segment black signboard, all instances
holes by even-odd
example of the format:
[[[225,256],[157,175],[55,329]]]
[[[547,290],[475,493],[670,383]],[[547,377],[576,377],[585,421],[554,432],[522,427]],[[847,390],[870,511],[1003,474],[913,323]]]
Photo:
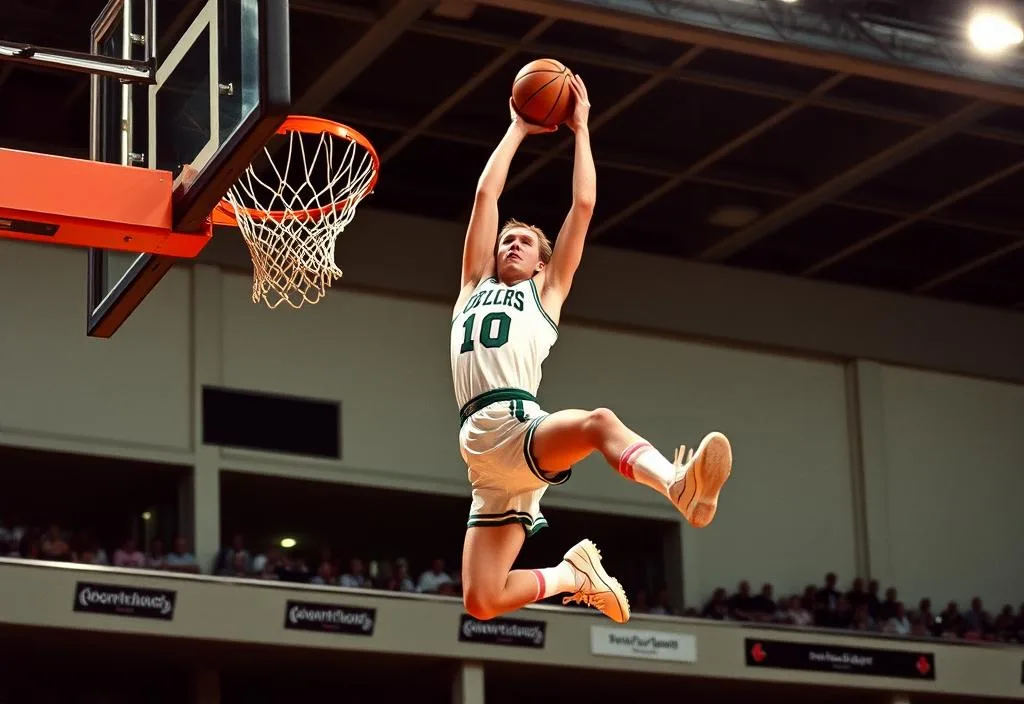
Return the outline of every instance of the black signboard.
[[[797,670],[831,672],[919,680],[935,680],[935,665],[934,654],[920,651],[889,650],[872,648],[857,648],[842,646],[746,638],[745,643],[746,666]]]
[[[73,611],[80,612],[168,620],[172,620],[176,602],[176,592],[172,590],[150,589],[118,585],[78,582],[75,589]]]
[[[529,620],[497,618],[485,621],[480,621],[464,613],[460,620],[458,640],[462,642],[469,642],[520,647],[543,648],[546,640],[546,622]]]
[[[341,605],[328,603],[320,603],[288,600],[286,604],[284,628],[290,629],[366,636],[373,636],[376,620],[376,609]]]

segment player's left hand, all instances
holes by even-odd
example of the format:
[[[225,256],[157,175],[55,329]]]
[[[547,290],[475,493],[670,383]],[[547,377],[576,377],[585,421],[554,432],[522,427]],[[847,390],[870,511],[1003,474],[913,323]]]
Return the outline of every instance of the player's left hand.
[[[590,105],[587,89],[582,79],[578,74],[574,74],[571,80],[570,86],[575,98],[574,103],[574,108],[572,116],[566,121],[566,125],[575,132],[581,129],[585,129],[588,124]]]

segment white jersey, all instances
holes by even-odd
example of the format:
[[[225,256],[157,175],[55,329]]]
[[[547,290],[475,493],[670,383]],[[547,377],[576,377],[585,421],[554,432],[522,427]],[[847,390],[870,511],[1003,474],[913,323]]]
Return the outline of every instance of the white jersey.
[[[536,284],[530,279],[511,286],[500,283],[495,276],[480,282],[467,302],[452,320],[450,344],[451,363],[457,404],[462,408],[470,401],[485,393],[501,389],[521,390],[535,396],[541,381],[541,367],[557,338],[557,327],[541,306]]]

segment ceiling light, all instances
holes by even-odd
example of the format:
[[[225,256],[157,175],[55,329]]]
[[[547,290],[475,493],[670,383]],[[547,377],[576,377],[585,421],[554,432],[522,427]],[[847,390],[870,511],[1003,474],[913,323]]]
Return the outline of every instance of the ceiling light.
[[[1018,22],[1011,15],[995,10],[977,10],[972,16],[968,25],[968,36],[977,51],[986,54],[996,54],[1004,51],[1010,47],[1021,43],[1024,38],[1024,32]]]

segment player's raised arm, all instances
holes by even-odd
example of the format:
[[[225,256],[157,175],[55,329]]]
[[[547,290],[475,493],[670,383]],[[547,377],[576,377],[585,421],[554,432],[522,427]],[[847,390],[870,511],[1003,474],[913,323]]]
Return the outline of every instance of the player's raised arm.
[[[568,294],[573,278],[580,263],[586,236],[591,221],[596,199],[596,170],[591,149],[588,124],[590,105],[586,88],[579,75],[574,75],[571,84],[575,99],[574,115],[565,123],[575,132],[575,150],[573,180],[573,198],[571,207],[556,240],[550,261],[546,269],[545,294],[558,296],[563,300]]]
[[[498,200],[504,188],[511,162],[522,140],[529,134],[551,131],[555,129],[531,125],[522,120],[514,110],[510,101],[511,121],[505,134],[485,165],[478,182],[464,246],[461,286],[476,285],[481,279],[492,274],[495,266],[494,252],[498,229]]]

